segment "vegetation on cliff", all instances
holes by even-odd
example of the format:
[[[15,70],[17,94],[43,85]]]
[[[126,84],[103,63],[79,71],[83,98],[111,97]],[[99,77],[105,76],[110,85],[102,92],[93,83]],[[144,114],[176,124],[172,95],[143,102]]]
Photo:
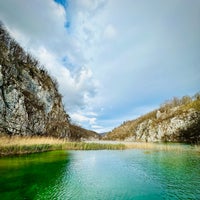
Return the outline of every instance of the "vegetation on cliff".
[[[199,143],[200,139],[200,94],[198,93],[192,97],[188,96],[185,96],[181,98],[174,98],[166,102],[160,106],[160,108],[153,111],[134,120],[127,121],[104,136],[104,139],[109,140],[116,140],[139,141],[144,141],[148,142],[163,141],[184,142],[189,143]]]
[[[70,139],[74,141],[78,141],[91,140],[98,140],[100,139],[100,135],[93,131],[85,129],[80,126],[76,125],[72,123],[71,122],[69,126],[70,128]]]
[[[69,125],[68,116],[64,110],[60,93],[58,91],[58,85],[56,80],[50,76],[43,66],[41,66],[37,60],[33,58],[30,54],[25,52],[14,39],[10,37],[8,33],[1,23],[0,25],[0,132],[10,135],[49,135],[57,137],[68,137],[69,133]]]
[[[58,90],[58,84],[55,78],[51,77],[46,69],[29,53],[25,52],[21,46],[11,37],[1,22],[0,25],[0,135],[5,134],[11,136],[15,135],[30,136],[36,135],[39,136],[50,136],[75,140],[81,140],[94,138],[99,139],[98,135],[94,132],[82,128],[72,124],[70,124],[70,117],[65,111],[62,102],[62,97]]]

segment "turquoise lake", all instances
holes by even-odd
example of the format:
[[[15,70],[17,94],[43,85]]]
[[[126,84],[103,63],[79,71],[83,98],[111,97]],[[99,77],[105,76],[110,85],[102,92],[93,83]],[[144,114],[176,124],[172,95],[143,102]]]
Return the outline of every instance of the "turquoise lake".
[[[68,200],[153,200],[200,200],[200,153],[196,153],[188,151],[182,152],[169,151],[167,152],[163,151],[127,150],[118,150],[112,151],[106,150],[100,151],[56,151],[16,157],[0,158],[0,199],[3,200]]]

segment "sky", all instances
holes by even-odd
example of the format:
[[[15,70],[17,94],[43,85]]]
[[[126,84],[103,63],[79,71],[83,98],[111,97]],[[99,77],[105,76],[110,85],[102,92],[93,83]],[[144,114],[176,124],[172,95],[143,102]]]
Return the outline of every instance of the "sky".
[[[158,107],[167,100],[186,95],[193,95],[200,90],[200,0],[194,0],[112,0],[5,0],[0,0],[0,19],[12,35],[25,50],[33,55],[44,65],[51,75],[58,80],[60,92],[63,96],[63,102],[66,112],[70,115],[72,122],[99,133],[110,131],[115,127],[128,120],[134,119]]]

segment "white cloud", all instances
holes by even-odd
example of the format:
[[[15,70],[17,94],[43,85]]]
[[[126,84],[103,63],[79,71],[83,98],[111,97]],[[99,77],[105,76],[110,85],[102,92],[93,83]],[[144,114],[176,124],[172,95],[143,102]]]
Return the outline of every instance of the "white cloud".
[[[41,1],[39,0],[31,1],[21,0],[20,3],[16,0],[9,0],[5,2],[1,1],[0,4],[0,18],[8,28],[10,32],[23,47],[37,57],[43,65],[47,68],[51,75],[57,78],[61,91],[64,96],[64,103],[69,111],[72,111],[84,108],[92,96],[96,93],[97,81],[94,80],[91,69],[83,67],[85,63],[84,59],[85,59],[80,50],[82,47],[78,37],[68,34],[65,25],[67,18],[66,19],[67,14],[63,7],[53,1],[45,0]],[[76,73],[72,75],[71,71],[67,68],[69,64],[73,65],[73,68],[77,68]],[[63,65],[61,57],[65,57],[67,61],[66,66]]]
[[[95,126],[94,125],[96,122],[96,118],[94,117],[89,117],[85,116],[81,113],[73,113],[70,115],[72,120],[73,121],[79,124],[85,123],[85,122],[90,124],[91,126]]]
[[[31,41],[35,43],[40,44],[40,42],[45,43],[51,43],[51,44],[55,43],[58,37],[63,38],[65,34],[64,24],[66,20],[66,14],[64,9],[61,5],[57,4],[53,1],[45,0],[42,1],[38,0],[32,1],[20,0],[20,2],[16,0],[9,0],[0,2],[1,8],[0,7],[1,14],[1,18],[11,30],[16,29],[26,35],[29,39]],[[57,37],[53,37],[56,35]],[[19,39],[21,38],[16,38]]]
[[[105,39],[115,39],[117,35],[117,32],[113,25],[109,24],[110,25],[107,25],[104,31],[103,35]]]
[[[200,29],[199,21],[200,15],[200,5],[198,1],[189,2],[185,0],[174,0],[162,1],[156,0],[148,1],[144,0],[138,1],[126,0],[122,1],[110,0],[68,0],[66,9],[52,0],[37,0],[31,1],[21,0],[0,1],[0,19],[6,24],[13,35],[25,49],[37,56],[40,60],[58,80],[67,110],[71,113],[72,118],[86,127],[101,131],[111,129],[123,120],[140,115],[142,105],[152,106],[159,105],[163,101],[173,96],[179,96],[193,93],[197,91],[200,82],[199,65],[199,57],[200,45],[199,41]],[[64,27],[67,22],[69,27]]]
[[[103,129],[103,127],[98,125],[92,125],[93,130],[94,129],[98,129],[96,130],[100,129]]]
[[[96,0],[78,0],[77,2],[81,9],[90,10],[95,10],[96,9],[98,5],[98,1]]]
[[[95,95],[97,83],[93,79],[91,70],[87,68],[81,68],[73,77],[70,71],[68,69],[58,62],[57,58],[54,54],[49,52],[43,47],[39,48],[34,54],[35,55],[37,54],[39,59],[41,63],[45,65],[50,72],[50,74],[57,78],[60,88],[61,93],[64,95],[64,102],[67,106],[67,110],[71,112],[73,111],[77,111],[81,108],[84,108],[89,102],[91,97]]]

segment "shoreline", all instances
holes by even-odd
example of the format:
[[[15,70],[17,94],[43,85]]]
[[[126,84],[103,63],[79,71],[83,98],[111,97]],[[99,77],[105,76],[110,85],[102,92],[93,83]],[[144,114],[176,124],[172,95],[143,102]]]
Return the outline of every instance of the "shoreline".
[[[192,145],[177,143],[157,143],[159,142],[154,143],[138,142],[116,141],[97,140],[89,141],[82,141],[78,142],[74,141],[68,141],[68,140],[49,137],[40,137],[36,136],[32,137],[13,136],[13,137],[4,136],[0,138],[0,157],[12,156],[19,155],[37,153],[50,151],[61,150],[114,150],[137,149],[149,150],[164,151],[175,151],[179,152],[192,151],[200,153],[200,145]]]
[[[126,148],[124,144],[102,144],[95,142],[89,143],[82,141],[79,142],[75,141],[68,141],[68,140],[49,137],[40,137],[36,136],[32,137],[27,137],[15,136],[11,137],[3,136],[4,137],[0,137],[0,157],[19,155],[35,153],[58,150],[122,150]]]

